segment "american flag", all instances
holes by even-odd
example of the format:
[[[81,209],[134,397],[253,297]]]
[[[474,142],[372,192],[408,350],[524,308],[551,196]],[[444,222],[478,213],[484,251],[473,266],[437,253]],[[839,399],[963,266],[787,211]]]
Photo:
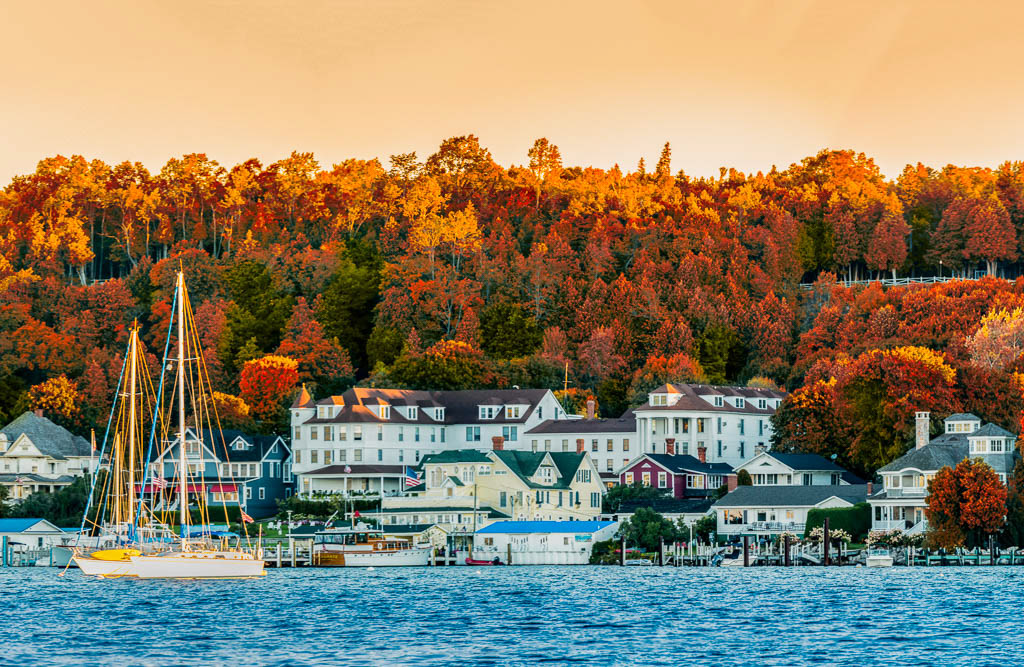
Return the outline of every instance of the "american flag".
[[[344,469],[344,472],[347,474],[352,472],[352,468],[348,465],[346,465]]]
[[[166,489],[168,485],[167,480],[159,476],[155,476],[152,480],[152,484],[154,488],[161,490]]]
[[[243,510],[240,510],[240,516],[241,520],[245,523],[253,523],[254,519]]]
[[[407,466],[405,470],[404,487],[408,488],[419,485],[421,483],[420,476],[413,468]]]

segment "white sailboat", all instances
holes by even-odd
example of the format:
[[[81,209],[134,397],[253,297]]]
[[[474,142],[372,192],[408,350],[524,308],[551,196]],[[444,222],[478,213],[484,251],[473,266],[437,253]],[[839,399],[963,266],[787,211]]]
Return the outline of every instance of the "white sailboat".
[[[175,383],[178,459],[177,465],[178,521],[180,536],[170,544],[136,539],[132,544],[122,548],[74,556],[74,560],[84,574],[107,578],[116,577],[191,579],[222,578],[247,578],[263,576],[265,572],[261,548],[245,548],[239,543],[229,549],[222,541],[218,544],[208,532],[193,536],[191,532],[189,468],[187,462],[186,386],[192,389],[190,405],[197,435],[205,432],[197,426],[205,417],[209,418],[209,381],[204,365],[183,275],[178,272],[175,296],[176,311],[173,316],[177,327]],[[128,488],[132,490],[129,515],[135,527],[139,525],[138,518],[143,509],[145,485],[139,487],[139,506],[135,506],[134,439],[130,443]],[[202,515],[206,515],[201,484],[195,497]],[[135,382],[136,364],[133,355],[130,372],[130,383]],[[170,423],[171,410],[169,406],[165,423]],[[186,374],[187,362],[192,362],[191,372]],[[170,360],[165,356],[164,365],[165,370]],[[217,421],[215,412],[211,421]]]

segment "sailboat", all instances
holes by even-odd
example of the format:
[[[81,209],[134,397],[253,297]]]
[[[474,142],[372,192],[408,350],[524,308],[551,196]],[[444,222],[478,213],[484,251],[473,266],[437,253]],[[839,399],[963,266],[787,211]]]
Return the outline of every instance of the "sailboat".
[[[203,452],[203,437],[222,437],[202,353],[183,274],[180,270],[177,275],[174,301],[150,437],[150,446],[144,459],[138,456],[136,432],[129,428],[127,444],[123,450],[118,450],[119,436],[115,434],[111,470],[113,476],[116,464],[127,461],[126,499],[128,524],[124,544],[118,548],[74,555],[74,560],[84,574],[103,577],[170,578],[174,579],[247,578],[263,576],[265,572],[261,549],[244,547],[239,539],[232,547],[216,536],[208,525],[193,527],[189,501],[193,495],[201,517],[209,517],[200,464],[192,474],[188,460],[188,449]],[[164,486],[176,488],[179,535],[170,539],[155,537],[162,524],[153,508],[164,503],[156,500],[155,481],[147,479],[151,474],[150,455],[158,426],[168,449],[175,443],[178,450],[174,484]],[[138,331],[131,337],[135,344],[128,355],[129,385],[134,387],[138,374]],[[172,370],[174,375],[172,399],[164,412],[160,403],[165,379]],[[171,334],[176,325],[176,356],[169,355]],[[177,438],[172,441],[167,438],[171,422],[176,424]],[[135,416],[134,388],[130,394],[130,418]],[[145,461],[138,473],[135,461]],[[148,490],[151,498],[149,503],[144,502]],[[189,418],[194,428],[188,428]]]

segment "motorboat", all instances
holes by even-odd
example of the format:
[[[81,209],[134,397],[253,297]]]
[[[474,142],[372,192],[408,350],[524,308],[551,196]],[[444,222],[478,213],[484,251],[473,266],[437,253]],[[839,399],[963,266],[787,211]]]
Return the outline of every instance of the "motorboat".
[[[352,527],[332,528],[317,532],[314,537],[312,560],[313,566],[330,567],[372,567],[425,566],[429,564],[433,548],[429,545],[415,545],[405,538],[386,537],[383,531],[360,523]]]
[[[866,562],[866,567],[892,567],[894,562],[893,558],[888,549],[880,548],[874,548],[867,551]]]

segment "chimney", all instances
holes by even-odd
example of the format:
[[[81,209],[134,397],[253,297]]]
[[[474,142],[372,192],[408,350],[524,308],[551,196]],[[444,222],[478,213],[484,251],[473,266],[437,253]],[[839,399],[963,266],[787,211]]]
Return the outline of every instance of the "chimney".
[[[738,486],[738,475],[734,474],[726,475],[727,492],[731,492],[735,490]]]
[[[873,494],[873,482],[869,481],[867,483],[867,497],[869,497],[870,498]]]
[[[756,444],[754,451],[755,456],[765,453],[766,448],[763,442]]]
[[[492,441],[493,451],[502,451],[504,448],[504,438],[501,436],[493,436]]]
[[[576,454],[583,454],[585,450],[585,440],[581,438],[576,440]]]
[[[588,399],[586,405],[586,419],[591,420],[595,418],[596,410],[596,403],[594,399]]]
[[[666,444],[666,454],[670,456],[675,456],[675,438],[666,438],[665,442]]]
[[[915,436],[916,434],[916,449],[920,449],[927,445],[930,440],[930,413],[922,411],[916,413]]]
[[[707,448],[703,446],[697,448],[698,458],[701,463],[706,463],[707,455]]]
[[[43,410],[41,409],[36,409],[33,411],[36,417],[43,417]]]

